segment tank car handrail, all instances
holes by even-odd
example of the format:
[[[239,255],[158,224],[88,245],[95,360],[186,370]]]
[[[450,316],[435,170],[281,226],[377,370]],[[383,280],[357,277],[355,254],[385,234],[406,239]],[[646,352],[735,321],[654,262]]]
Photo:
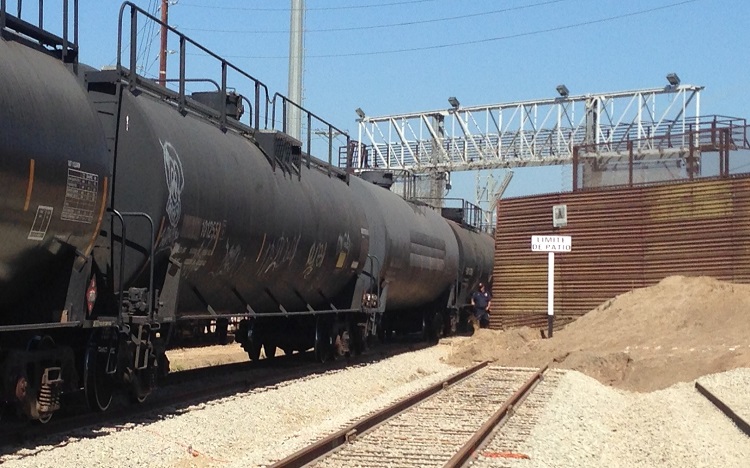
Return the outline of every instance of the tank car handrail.
[[[217,91],[221,91],[221,85],[213,79],[207,78],[187,78],[183,80],[186,82],[206,82],[212,84],[216,87]],[[181,80],[178,78],[166,79],[166,78],[161,81],[168,82],[178,82]]]
[[[154,263],[155,241],[155,229],[153,219],[147,213],[139,212],[120,212],[112,207],[107,210],[112,213],[120,220],[122,229],[121,242],[122,246],[120,250],[120,261],[119,292],[120,310],[122,310],[122,305],[124,282],[124,267],[126,240],[126,224],[124,220],[125,217],[141,217],[146,218],[150,226],[150,231],[149,270],[148,307],[147,315],[150,321],[154,319],[154,304],[155,300],[154,287]]]
[[[39,0],[38,15],[38,24],[34,24],[22,19],[22,1],[18,0],[17,7],[17,16],[7,15],[7,0],[0,0],[0,31],[9,28],[19,33],[26,38],[33,39],[41,46],[60,46],[60,58],[65,62],[70,52],[74,52],[73,59],[78,61],[78,13],[79,9],[78,0],[73,1],[73,36],[73,42],[69,40],[68,34],[69,28],[69,0],[63,0],[62,23],[62,38],[44,29],[44,0]]]
[[[301,118],[307,119],[307,125],[305,143],[308,169],[312,153],[312,123],[313,119],[327,127],[328,149],[328,176],[332,174],[333,156],[333,137],[344,136],[348,145],[350,138],[347,132],[339,128],[285,96],[277,92],[271,96],[268,88],[264,83],[208,49],[139,7],[130,1],[122,3],[119,14],[118,33],[117,71],[129,84],[132,89],[143,87],[162,95],[166,93],[165,82],[178,82],[179,90],[170,94],[172,99],[176,99],[180,112],[188,107],[206,115],[205,109],[190,102],[184,84],[195,80],[186,77],[186,47],[189,45],[219,63],[221,74],[220,82],[214,82],[222,95],[228,93],[227,76],[229,70],[251,81],[254,87],[254,98],[245,97],[240,91],[243,100],[249,104],[250,128],[254,130],[276,130],[281,124],[281,132],[288,134],[287,121],[288,104],[301,111]],[[137,45],[138,41],[138,15],[159,25],[179,39],[179,78],[167,80],[165,76],[153,82],[138,75]],[[129,64],[127,68],[123,66],[123,38],[126,9],[130,14],[130,43]],[[219,126],[223,129],[228,125],[246,126],[240,122],[228,121],[227,109],[223,105],[218,111]],[[283,106],[283,122],[276,122],[278,104]]]
[[[273,130],[276,126],[277,98],[281,99],[282,105],[282,117],[281,121],[283,133],[288,133],[287,128],[287,105],[289,104],[303,113],[307,116],[307,120],[306,151],[302,151],[308,154],[308,156],[312,154],[311,142],[312,130],[312,117],[321,123],[328,127],[327,137],[329,142],[328,155],[329,177],[331,172],[330,168],[333,164],[333,142],[334,132],[336,132],[336,136],[342,135],[346,137],[347,148],[351,137],[346,131],[342,130],[313,112],[307,109],[277,91],[271,99],[271,108],[272,116],[271,121]],[[309,158],[308,160],[308,169],[309,167]]]
[[[264,83],[180,32],[175,28],[163,22],[131,2],[127,1],[122,4],[119,14],[118,31],[117,69],[120,74],[127,77],[131,87],[135,87],[138,81],[137,66],[137,14],[139,13],[158,24],[179,37],[180,43],[180,62],[179,99],[180,105],[184,106],[186,101],[185,84],[186,80],[185,73],[185,47],[188,43],[221,63],[222,75],[221,91],[226,94],[227,86],[227,70],[231,69],[254,83],[255,104],[254,115],[254,122],[251,121],[251,126],[256,130],[260,130],[260,95],[261,89],[265,92],[266,102],[266,107],[264,127],[268,127],[269,90]],[[130,47],[129,68],[125,69],[122,64],[122,42],[124,14],[126,7],[130,7]],[[222,109],[221,114],[222,125],[226,123],[226,109]]]

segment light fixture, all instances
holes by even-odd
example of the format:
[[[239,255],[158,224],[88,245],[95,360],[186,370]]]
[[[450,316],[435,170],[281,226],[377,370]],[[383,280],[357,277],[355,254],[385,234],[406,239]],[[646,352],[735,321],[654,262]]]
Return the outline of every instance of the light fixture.
[[[364,119],[366,115],[365,115],[364,111],[360,108],[358,108],[354,110],[360,119]]]
[[[459,108],[460,104],[460,102],[456,99],[458,98],[451,96],[453,97],[449,97],[448,100],[449,104],[456,110]]]
[[[556,87],[557,92],[559,93],[561,97],[568,97],[569,95],[569,91],[565,84],[561,84]]]
[[[680,79],[676,73],[669,73],[666,77],[670,85],[674,86],[678,86],[680,83]]]

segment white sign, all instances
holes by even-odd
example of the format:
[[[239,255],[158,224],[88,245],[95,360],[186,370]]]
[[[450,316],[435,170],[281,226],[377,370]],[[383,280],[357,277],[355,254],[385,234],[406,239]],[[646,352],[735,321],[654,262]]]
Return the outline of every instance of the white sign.
[[[567,205],[553,205],[553,227],[567,227]]]
[[[549,252],[561,252],[559,253],[570,252],[572,249],[572,236],[540,235],[531,235],[531,243],[532,251]]]

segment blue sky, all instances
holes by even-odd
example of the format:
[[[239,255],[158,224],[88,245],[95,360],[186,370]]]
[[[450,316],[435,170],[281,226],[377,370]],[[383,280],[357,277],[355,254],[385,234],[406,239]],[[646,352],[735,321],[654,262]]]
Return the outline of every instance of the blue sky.
[[[554,97],[556,84],[565,83],[573,95],[664,86],[666,73],[677,72],[684,83],[706,86],[701,98],[702,113],[747,117],[750,103],[747,45],[750,41],[750,2],[743,0],[566,0],[556,1],[534,0],[306,0],[304,106],[356,137],[355,108],[360,107],[372,116],[448,108],[447,96],[456,96],[467,106]],[[287,94],[290,0],[181,0],[170,8],[170,24],[267,84],[271,90]],[[80,37],[81,61],[99,67],[115,63],[118,1],[81,0]],[[506,196],[565,190],[569,186],[570,168],[517,169]],[[473,199],[474,177],[453,175],[454,189],[451,195]],[[159,40],[156,36],[150,51],[152,76],[157,72],[156,55]],[[135,0],[135,4],[152,12],[159,0]]]

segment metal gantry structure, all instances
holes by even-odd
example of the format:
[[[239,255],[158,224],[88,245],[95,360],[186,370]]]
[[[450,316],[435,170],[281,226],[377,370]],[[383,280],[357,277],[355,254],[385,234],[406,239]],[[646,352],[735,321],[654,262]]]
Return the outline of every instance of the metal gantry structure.
[[[466,107],[462,107],[456,98],[451,98],[451,108],[445,109],[377,117],[366,116],[359,108],[358,140],[369,148],[369,161],[358,158],[354,161],[355,173],[374,167],[382,169],[406,171],[417,174],[426,173],[565,164],[570,163],[575,145],[596,144],[602,153],[619,151],[624,142],[638,140],[642,152],[657,150],[662,155],[671,152],[678,153],[688,142],[674,141],[671,148],[659,149],[648,144],[652,137],[669,134],[684,134],[700,126],[700,92],[704,87],[677,83],[660,88],[570,96],[562,85],[557,88],[561,95],[555,98]]]
[[[700,129],[700,96],[703,86],[681,84],[675,73],[667,76],[669,84],[663,87],[571,96],[565,84],[557,87],[558,96],[554,98],[465,107],[454,97],[448,98],[449,108],[420,112],[374,117],[357,108],[358,140],[368,151],[356,151],[352,162],[354,173],[360,173],[375,169],[392,171],[397,174],[434,176],[437,181],[444,179],[444,174],[459,171],[571,164],[575,146],[589,145],[597,151],[593,156],[611,159],[622,156],[629,142],[636,142],[636,150],[641,158],[652,156],[661,159],[683,157],[689,149],[689,132]],[[477,186],[478,204],[486,206],[491,197]],[[663,144],[665,135],[676,135],[667,145]],[[484,193],[483,200],[479,199],[479,193]]]

